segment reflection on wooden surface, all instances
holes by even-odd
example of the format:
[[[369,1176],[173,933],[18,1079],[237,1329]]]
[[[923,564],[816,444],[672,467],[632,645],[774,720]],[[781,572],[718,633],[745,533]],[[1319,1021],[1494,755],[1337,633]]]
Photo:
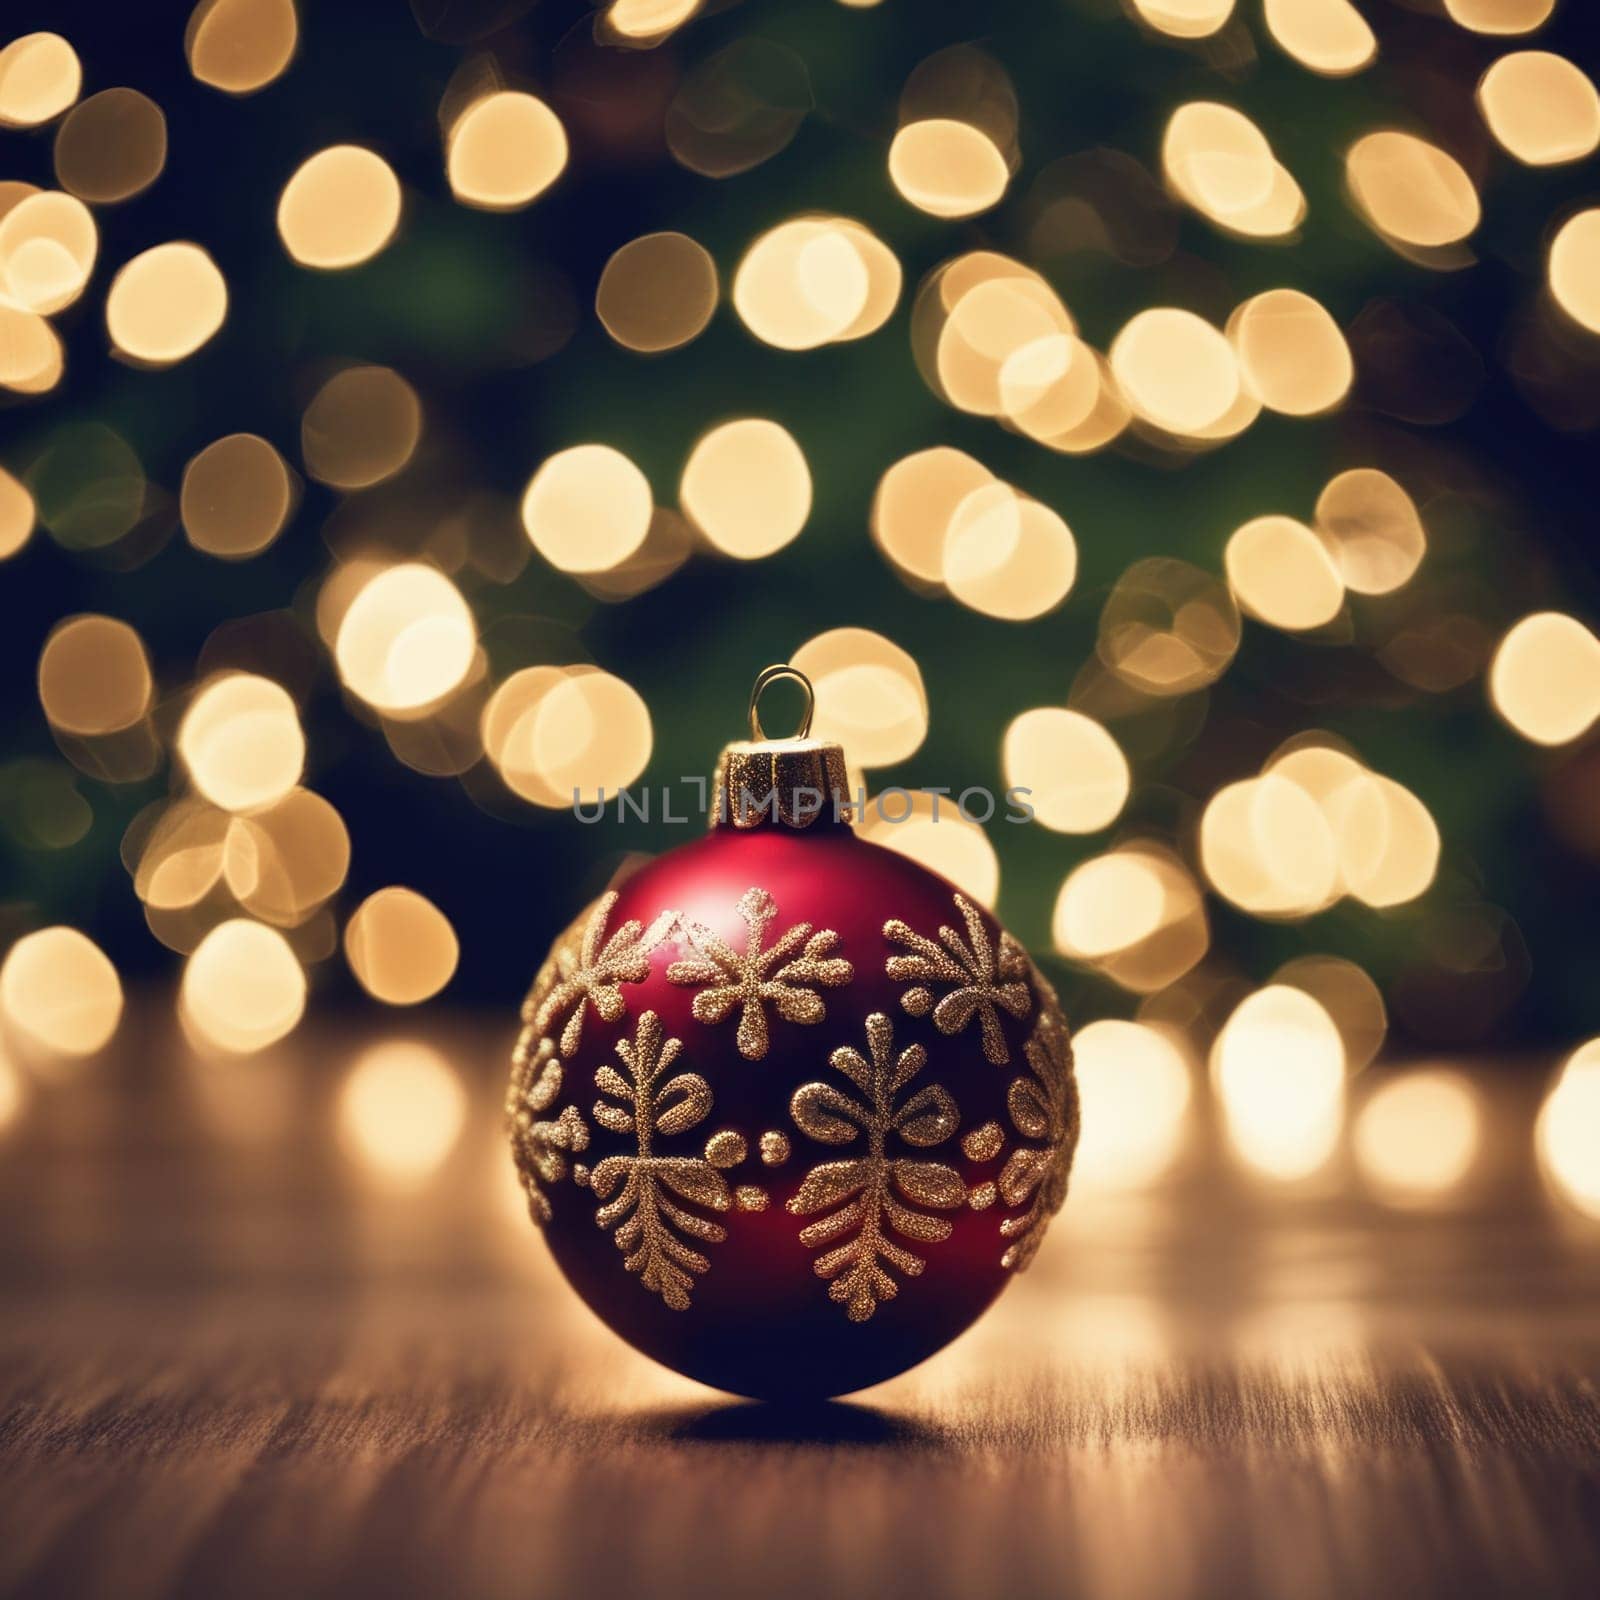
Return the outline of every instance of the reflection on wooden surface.
[[[308,1029],[265,1059],[200,1063],[167,1024],[141,1013],[124,1026],[114,1057],[32,1089],[0,1137],[0,1279],[8,1312],[0,1329],[0,1592],[61,1595],[846,1594],[1290,1595],[1596,1593],[1600,1572],[1600,1227],[1552,1202],[1533,1169],[1539,1079],[1480,1067],[1453,1083],[1479,1109],[1478,1142],[1461,1163],[1459,1101],[1419,1099],[1454,1141],[1418,1192],[1385,1117],[1365,1118],[1374,1090],[1359,1079],[1337,1154],[1316,1181],[1276,1186],[1231,1159],[1205,1093],[1191,1094],[1169,1167],[1132,1192],[1088,1189],[1073,1198],[1035,1267],[973,1332],[932,1363],[853,1402],[793,1415],[726,1400],[634,1357],[564,1290],[524,1218],[498,1138],[503,1031],[468,1019],[419,1033]]]

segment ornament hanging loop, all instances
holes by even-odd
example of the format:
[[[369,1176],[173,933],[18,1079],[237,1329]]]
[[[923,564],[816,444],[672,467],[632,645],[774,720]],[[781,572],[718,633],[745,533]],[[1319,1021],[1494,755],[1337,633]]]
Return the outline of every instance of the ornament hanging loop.
[[[812,683],[803,672],[785,663],[768,665],[759,673],[751,690],[748,707],[748,715],[751,738],[757,742],[769,742],[770,736],[763,730],[759,715],[759,701],[764,692],[772,683],[786,679],[797,683],[802,689],[805,699],[803,716],[798,730],[789,737],[802,740],[809,736],[815,707],[815,695]]]

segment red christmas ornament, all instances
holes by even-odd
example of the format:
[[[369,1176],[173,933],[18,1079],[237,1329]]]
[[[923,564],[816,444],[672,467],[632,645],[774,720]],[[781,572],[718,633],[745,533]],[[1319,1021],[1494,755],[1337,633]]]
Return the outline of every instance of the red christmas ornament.
[[[1054,993],[1017,942],[949,881],[851,832],[843,751],[806,737],[766,740],[754,707],[764,684],[793,669],[768,668],[751,698],[752,741],[728,746],[718,767],[711,832],[658,858],[591,905],[555,943],[527,998],[507,1103],[513,1152],[532,1212],[568,1281],[610,1328],[662,1364],[719,1389],[779,1401],[844,1394],[894,1376],[940,1349],[973,1322],[1032,1257],[1065,1192],[1079,1124],[1069,1036]]]

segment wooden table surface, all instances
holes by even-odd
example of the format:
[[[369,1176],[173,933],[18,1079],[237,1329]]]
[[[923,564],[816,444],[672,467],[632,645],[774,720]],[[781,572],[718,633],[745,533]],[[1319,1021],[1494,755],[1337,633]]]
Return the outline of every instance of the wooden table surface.
[[[468,1017],[430,1025],[469,1093],[469,1120],[446,1162],[420,1183],[391,1182],[338,1121],[342,1077],[376,1032],[310,1026],[266,1060],[195,1062],[169,1025],[148,1012],[126,1023],[114,1057],[37,1088],[0,1143],[0,1594],[69,1596],[756,1595],[1430,1596],[1600,1594],[1600,1231],[1564,1216],[1540,1192],[1527,1155],[1538,1078],[1483,1070],[1492,1136],[1478,1184],[1432,1214],[1395,1211],[1364,1195],[1341,1164],[1322,1193],[1284,1195],[1230,1170],[1201,1118],[1179,1174],[1146,1194],[1071,1201],[1039,1261],[975,1330],[930,1364],[857,1400],[792,1415],[728,1399],[657,1369],[610,1337],[565,1290],[518,1210],[497,1134],[503,1029]]]

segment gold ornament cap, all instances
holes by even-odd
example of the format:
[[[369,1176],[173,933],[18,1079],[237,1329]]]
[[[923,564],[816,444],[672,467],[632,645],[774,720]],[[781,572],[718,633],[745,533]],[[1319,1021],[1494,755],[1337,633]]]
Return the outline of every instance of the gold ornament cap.
[[[816,695],[806,674],[786,664],[773,664],[757,675],[749,700],[750,739],[727,744],[718,760],[713,782],[711,826],[747,829],[778,826],[796,829],[847,824],[851,812],[850,786],[843,748],[838,743],[809,737]],[[805,693],[805,707],[800,727],[794,737],[770,739],[760,723],[759,698],[772,683],[782,680],[795,681]]]

